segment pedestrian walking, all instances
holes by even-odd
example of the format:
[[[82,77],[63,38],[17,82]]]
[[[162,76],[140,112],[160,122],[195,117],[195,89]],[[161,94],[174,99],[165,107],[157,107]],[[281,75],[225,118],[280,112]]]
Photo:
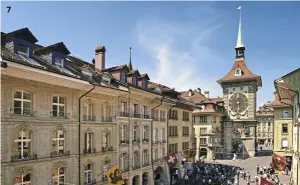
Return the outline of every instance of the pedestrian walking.
[[[258,163],[256,167],[257,171],[257,174],[259,174],[260,167]]]
[[[248,171],[248,179],[250,182],[251,177],[250,173]]]
[[[244,171],[243,176],[244,180],[246,180],[246,173]]]

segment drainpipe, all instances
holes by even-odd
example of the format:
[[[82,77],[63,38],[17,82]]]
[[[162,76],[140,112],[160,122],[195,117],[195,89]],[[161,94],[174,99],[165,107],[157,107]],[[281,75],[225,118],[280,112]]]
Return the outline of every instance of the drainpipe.
[[[79,97],[79,108],[78,125],[78,170],[79,174],[78,175],[79,185],[81,185],[81,146],[80,148],[81,142],[81,99],[95,89],[95,84],[91,84],[94,86],[91,89]]]
[[[170,115],[169,114],[172,109],[172,108],[176,106],[176,103],[174,106],[173,104],[169,110],[168,109],[167,116],[167,154],[169,154],[168,146],[169,144],[169,136],[168,138],[169,131],[168,133],[169,125],[169,117]],[[170,184],[172,184],[172,173],[170,176]],[[170,166],[169,168],[169,172],[172,171]]]
[[[151,162],[152,172],[154,176],[154,171],[153,156],[153,149],[152,151],[153,145],[152,147],[153,143],[152,145],[153,135],[153,120],[152,118],[150,128],[151,133],[150,131],[151,134],[150,138],[151,144],[150,143],[151,149],[150,148],[151,152]],[[160,101],[159,105],[158,105],[151,109],[151,115],[153,111],[154,110],[158,107],[161,106],[164,98],[164,95],[160,100]]]

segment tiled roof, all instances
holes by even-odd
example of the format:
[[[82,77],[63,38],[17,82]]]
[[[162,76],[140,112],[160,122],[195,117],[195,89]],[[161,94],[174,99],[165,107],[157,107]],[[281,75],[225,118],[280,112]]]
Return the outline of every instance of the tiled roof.
[[[195,103],[196,104],[203,103],[203,102],[208,100],[204,95],[200,93],[195,90],[192,90],[192,93],[190,97],[189,95],[189,91],[182,91],[180,95],[180,97],[181,97],[187,100]]]
[[[126,68],[128,69],[127,65],[125,64],[121,65],[108,68],[102,71],[104,71],[111,72],[120,70]]]
[[[247,66],[244,60],[236,60],[232,68],[227,75],[226,75],[222,78],[217,81],[217,82],[221,84],[224,82],[238,81],[245,80],[256,80],[258,86],[261,86],[262,84],[262,82],[261,77],[251,72]],[[237,68],[239,68],[242,70],[242,74],[241,76],[237,76],[236,77],[235,72]]]
[[[138,78],[146,78],[147,80],[151,80],[150,79],[147,73],[143,73],[145,74],[140,74],[140,77]]]
[[[272,107],[289,107],[289,105],[285,104],[280,101],[279,96],[277,92],[275,92],[274,95],[274,101],[272,103]]]
[[[63,53],[67,55],[71,53],[70,52],[67,48],[63,42],[57,42],[59,43],[55,43],[55,44],[40,48],[35,50],[34,53],[34,54],[38,55],[48,51],[51,50],[57,51]]]
[[[1,32],[1,40],[3,40],[13,37],[19,38],[27,41],[31,43],[35,43],[39,41],[36,38],[28,28],[23,28],[9,33],[6,33],[6,34]]]

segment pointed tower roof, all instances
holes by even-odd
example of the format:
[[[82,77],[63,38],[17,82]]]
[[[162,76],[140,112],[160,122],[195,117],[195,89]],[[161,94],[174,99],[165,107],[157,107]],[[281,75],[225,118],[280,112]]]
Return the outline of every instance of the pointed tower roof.
[[[131,49],[133,48],[129,47],[130,51],[130,55],[128,67],[130,72],[132,70],[133,70],[132,66],[131,57]]]
[[[236,51],[236,59],[234,64],[229,73],[222,78],[217,81],[220,84],[233,82],[251,80],[255,80],[257,84],[257,86],[262,86],[262,81],[260,76],[253,73],[247,66],[245,62],[245,59],[244,54],[245,48],[243,44],[242,37],[241,15],[241,7],[237,8],[240,12],[239,28],[238,33],[237,41],[235,49]]]
[[[242,10],[241,6],[239,7],[238,8],[238,9],[240,12],[239,26],[238,31],[238,35],[237,39],[236,48],[240,48],[244,47],[243,43],[242,34]]]

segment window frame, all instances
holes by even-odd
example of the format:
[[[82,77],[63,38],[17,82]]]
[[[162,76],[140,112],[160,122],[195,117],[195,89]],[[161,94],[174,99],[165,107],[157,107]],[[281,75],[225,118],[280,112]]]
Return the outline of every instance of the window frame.
[[[29,157],[31,156],[32,149],[31,145],[32,139],[31,131],[27,130],[20,130],[18,133],[19,138],[20,138],[20,131],[21,133],[21,139],[15,139],[14,140],[14,145],[19,143],[21,143],[21,148],[19,152],[19,148],[18,150],[18,154],[20,152],[20,159],[25,159],[26,157],[24,157],[24,146],[25,148],[24,144],[25,142],[25,146],[27,142],[29,147],[28,149],[28,153],[27,157]],[[28,131],[29,139],[23,139],[24,137],[24,133]],[[15,148],[13,145],[13,149],[15,149]]]
[[[60,141],[63,141],[63,146],[62,153],[64,153],[66,148],[65,149],[66,143],[66,132],[63,130],[57,130],[53,131],[56,132],[56,138],[52,138],[52,144],[55,140],[56,144],[55,151],[53,151],[54,147],[53,145],[52,147],[52,151],[54,152],[58,152],[56,153],[61,154],[60,149]],[[59,135],[59,131],[62,131],[63,133],[63,138],[60,138]]]
[[[61,184],[60,179],[60,177],[64,177],[63,180],[63,184],[65,184],[66,180],[66,168],[64,167],[59,167],[54,169],[57,169],[57,175],[56,176],[52,176],[52,179],[56,178],[57,181],[55,181],[59,183],[57,184]],[[63,174],[60,174],[60,171],[58,170],[63,169]]]
[[[27,174],[20,173],[22,174],[18,174],[14,176],[14,181],[15,181],[16,177],[20,176],[21,177],[20,182],[15,182],[12,183],[15,185],[27,185],[29,183],[31,185],[32,183],[31,178],[31,174],[29,173],[25,173]],[[30,181],[24,181],[24,177],[28,176],[26,175],[29,175]]]
[[[67,100],[66,96],[62,95],[52,95],[52,102],[51,100],[52,104],[51,103],[52,107],[51,105],[52,108],[52,117],[62,118],[66,118],[67,116],[66,110],[67,110],[66,108],[67,104]],[[60,112],[61,113],[59,109],[60,106],[63,106],[63,116],[60,116]],[[59,100],[61,98],[63,98],[64,102],[65,103],[60,103]],[[53,110],[53,106],[57,106],[57,107],[56,111]],[[57,103],[54,102],[54,97],[58,98],[57,99]],[[55,117],[53,113],[56,112],[56,116]]]
[[[64,58],[58,57],[58,56],[54,58],[54,62],[55,66],[62,68],[64,67]]]
[[[125,72],[121,72],[120,77],[120,81],[125,83],[126,81],[126,76]]]
[[[281,125],[282,129],[281,127],[282,131],[282,134],[287,135],[288,135],[288,124],[286,123],[282,123],[282,127]],[[284,130],[286,127],[286,132],[284,132]]]
[[[16,53],[20,55],[27,57],[25,58],[29,57],[29,55],[30,47],[22,44],[16,44]],[[26,46],[26,52],[21,51],[19,50],[20,48],[25,49]],[[25,48],[22,48],[23,47]]]
[[[13,102],[13,113],[14,115],[31,116],[32,114],[32,107],[33,93],[32,93],[29,91],[22,89],[16,89],[18,90],[13,90],[12,96]],[[24,102],[25,102],[29,103],[30,107],[29,108],[29,114],[24,114]],[[15,110],[16,109],[15,104],[16,101],[21,102],[21,107],[17,107],[17,108],[21,108],[20,113],[21,114],[17,114]],[[15,98],[15,93],[18,93],[16,92],[21,92],[21,98]],[[29,95],[30,97],[30,99],[24,99],[24,93]]]
[[[92,171],[93,173],[92,167],[92,163],[91,165],[90,163],[86,165],[86,168],[84,172],[84,179],[85,183],[91,183],[93,181],[92,176]],[[90,168],[87,167],[91,166],[90,167]],[[89,179],[90,177],[90,181]],[[91,176],[88,176],[89,175]]]

